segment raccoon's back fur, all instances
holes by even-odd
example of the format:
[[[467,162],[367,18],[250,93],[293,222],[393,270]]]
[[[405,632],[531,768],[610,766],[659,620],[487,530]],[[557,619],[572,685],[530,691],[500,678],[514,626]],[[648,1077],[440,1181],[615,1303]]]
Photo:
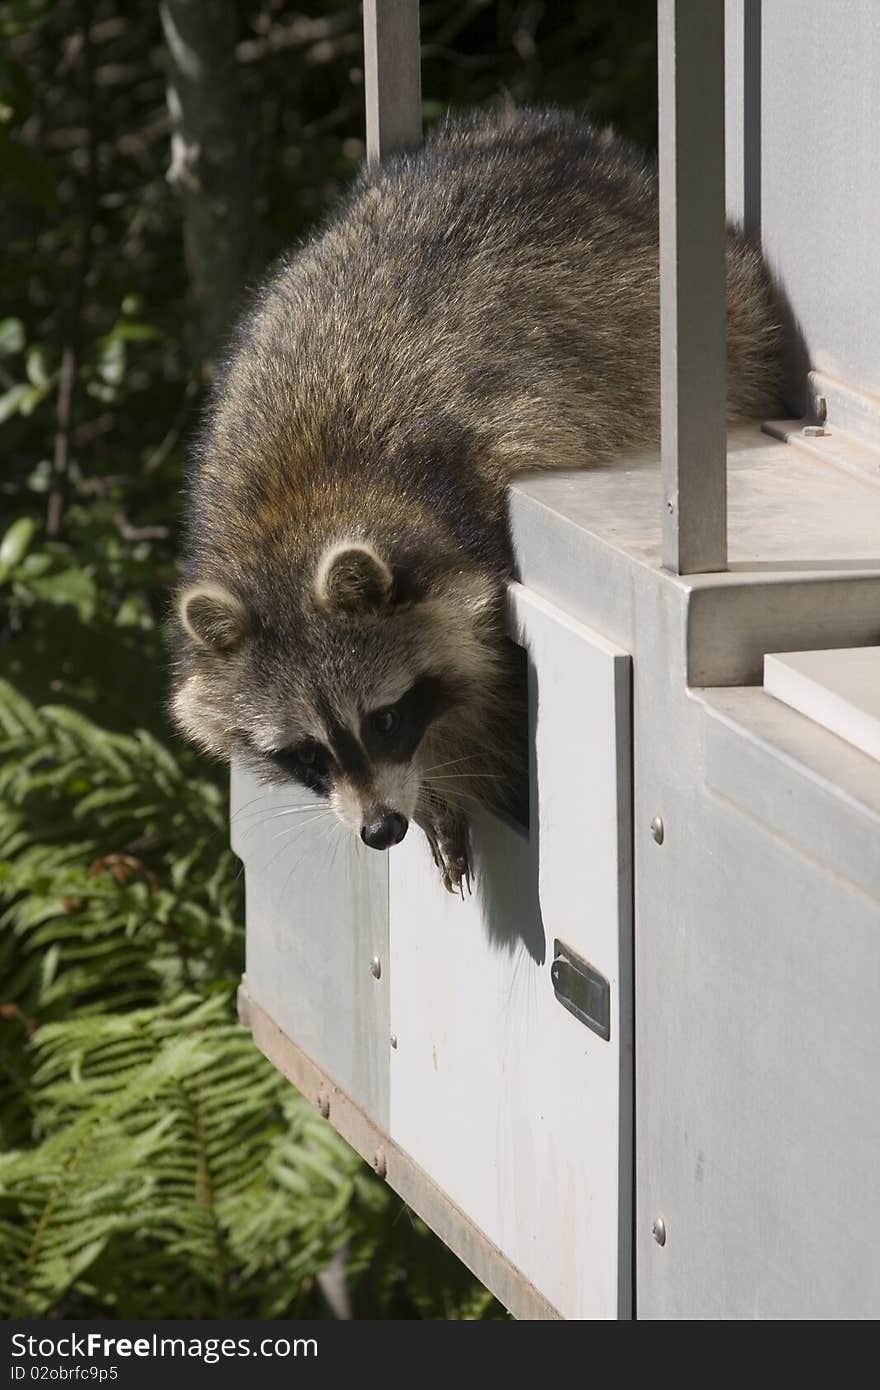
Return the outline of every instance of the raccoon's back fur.
[[[424,724],[432,752],[495,766],[514,745],[500,604],[512,563],[506,518],[506,485],[517,470],[585,466],[659,439],[659,298],[656,174],[626,143],[568,114],[528,111],[449,124],[434,132],[422,149],[365,172],[318,236],[276,267],[246,316],[216,385],[194,472],[179,651],[177,713],[182,726],[216,752],[261,751],[287,737],[280,709],[306,704],[317,727],[321,701],[339,711],[346,681],[352,706],[367,710],[379,687],[377,667],[448,667],[451,702]],[[766,273],[758,253],[732,232],[728,250],[729,407],[731,416],[753,416],[770,407],[777,387],[777,323]],[[327,602],[330,562],[352,540],[381,567],[370,576],[367,559],[348,567],[367,604]],[[423,648],[402,619],[434,603]],[[349,667],[338,642],[340,621],[359,633]],[[431,820],[425,794],[414,810],[421,824]],[[485,758],[472,746],[482,727]],[[298,737],[310,720],[290,721]]]

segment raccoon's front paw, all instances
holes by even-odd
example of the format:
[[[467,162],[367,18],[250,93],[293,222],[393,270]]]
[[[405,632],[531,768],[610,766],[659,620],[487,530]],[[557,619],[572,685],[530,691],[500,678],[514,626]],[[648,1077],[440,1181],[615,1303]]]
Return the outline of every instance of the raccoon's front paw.
[[[472,878],[470,856],[470,840],[467,822],[464,818],[456,815],[438,822],[423,825],[435,863],[440,871],[442,880],[447,891],[460,894],[463,901],[465,885],[469,894],[472,890]]]

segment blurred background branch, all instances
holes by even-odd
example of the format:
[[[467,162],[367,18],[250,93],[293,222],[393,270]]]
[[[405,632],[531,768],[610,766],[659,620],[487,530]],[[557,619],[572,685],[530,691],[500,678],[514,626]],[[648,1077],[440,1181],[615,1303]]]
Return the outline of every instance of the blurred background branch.
[[[78,29],[67,52],[76,54],[75,63],[81,74],[82,103],[85,123],[85,169],[80,197],[80,223],[69,310],[64,328],[58,386],[52,486],[48,498],[46,529],[48,538],[61,536],[65,509],[73,423],[74,397],[77,385],[82,329],[81,321],[87,281],[91,264],[92,238],[97,209],[98,187],[98,138],[96,120],[94,64],[92,37],[92,0],[77,0]]]
[[[250,265],[255,262],[255,226],[250,152],[240,98],[236,51],[238,16],[234,0],[163,0],[159,7],[166,48],[167,100],[171,123],[170,157],[167,178],[181,200],[186,263],[198,330],[196,339],[198,355],[209,358],[235,310]]]

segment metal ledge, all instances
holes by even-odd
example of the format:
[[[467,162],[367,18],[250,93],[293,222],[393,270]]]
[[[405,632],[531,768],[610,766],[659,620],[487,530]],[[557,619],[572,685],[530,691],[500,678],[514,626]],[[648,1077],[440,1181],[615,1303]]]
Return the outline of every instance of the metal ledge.
[[[868,755],[766,693],[762,688],[695,691],[694,698],[705,707],[704,746],[706,788],[730,802],[791,848],[870,897],[880,901],[880,862],[876,849],[880,832],[880,764]]]
[[[637,655],[645,612],[636,617],[634,591],[663,590],[667,606],[681,615],[686,683],[692,687],[759,684],[764,652],[876,643],[880,637],[880,467],[875,478],[865,464],[864,447],[831,436],[787,442],[769,438],[758,426],[743,426],[732,433],[728,441],[729,565],[727,572],[679,577],[662,568],[661,521],[662,484],[658,452],[634,455],[607,467],[520,477],[511,488],[511,524],[521,581]]]

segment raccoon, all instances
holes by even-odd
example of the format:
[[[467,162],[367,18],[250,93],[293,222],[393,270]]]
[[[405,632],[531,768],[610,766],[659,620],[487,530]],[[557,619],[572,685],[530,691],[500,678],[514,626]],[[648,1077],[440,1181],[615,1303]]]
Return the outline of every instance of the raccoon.
[[[318,235],[276,266],[243,319],[217,378],[196,452],[182,583],[176,606],[174,716],[182,730],[215,756],[248,759],[268,778],[291,779],[312,790],[368,845],[382,851],[402,840],[412,821],[424,830],[447,889],[470,883],[468,814],[478,803],[522,819],[526,813],[526,684],[522,653],[505,636],[504,590],[514,571],[505,497],[509,480],[521,470],[585,467],[659,439],[659,310],[657,194],[655,169],[622,139],[568,113],[526,110],[444,124],[419,150],[366,170]],[[778,385],[778,326],[768,278],[758,252],[732,231],[728,248],[729,409],[732,417],[753,416],[770,406]]]

